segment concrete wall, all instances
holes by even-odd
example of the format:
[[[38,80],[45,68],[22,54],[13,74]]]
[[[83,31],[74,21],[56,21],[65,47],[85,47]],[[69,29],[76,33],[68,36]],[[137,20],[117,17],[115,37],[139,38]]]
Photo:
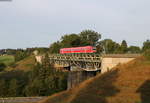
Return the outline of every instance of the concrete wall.
[[[36,60],[38,63],[42,63],[42,56],[35,56]]]
[[[121,64],[129,62],[135,59],[135,57],[103,57],[102,60],[101,69],[101,73],[107,72],[107,71],[111,70],[111,69],[119,64]]]
[[[96,76],[97,71],[96,73],[96,71],[91,72],[85,71],[70,71],[68,77],[67,89],[70,89],[78,85],[82,82],[88,79],[89,78]]]

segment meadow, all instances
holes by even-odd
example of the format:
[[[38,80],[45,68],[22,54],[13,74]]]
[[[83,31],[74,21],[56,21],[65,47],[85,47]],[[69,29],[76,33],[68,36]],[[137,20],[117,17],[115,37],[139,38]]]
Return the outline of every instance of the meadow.
[[[0,56],[0,63],[6,63],[4,64],[8,65],[14,62],[15,61],[14,56],[8,55],[4,55],[6,56]]]

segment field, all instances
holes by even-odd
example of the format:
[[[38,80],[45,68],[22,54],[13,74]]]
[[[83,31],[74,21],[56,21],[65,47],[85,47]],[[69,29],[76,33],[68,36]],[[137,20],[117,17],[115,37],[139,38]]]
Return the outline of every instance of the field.
[[[0,63],[6,63],[4,64],[8,65],[14,62],[15,60],[14,61],[14,56],[8,55],[4,56],[0,56]]]

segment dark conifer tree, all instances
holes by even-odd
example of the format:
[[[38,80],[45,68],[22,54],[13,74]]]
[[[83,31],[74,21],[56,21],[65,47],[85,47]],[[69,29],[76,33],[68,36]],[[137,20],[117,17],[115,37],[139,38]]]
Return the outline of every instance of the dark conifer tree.
[[[15,79],[12,79],[9,84],[9,86],[8,93],[9,97],[17,97],[18,95],[19,88],[18,83],[19,82]]]
[[[6,83],[4,79],[1,79],[0,82],[0,97],[6,97],[7,93],[7,88],[6,90],[7,86],[6,88]]]
[[[143,51],[143,52],[149,49],[150,49],[150,40],[146,40],[143,44],[143,49],[142,47]]]
[[[127,53],[128,49],[127,43],[124,39],[121,44],[121,53]]]

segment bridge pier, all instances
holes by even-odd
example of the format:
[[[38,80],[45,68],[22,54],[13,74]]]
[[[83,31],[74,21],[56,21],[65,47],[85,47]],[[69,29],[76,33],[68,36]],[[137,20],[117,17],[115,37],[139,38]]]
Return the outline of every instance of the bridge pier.
[[[98,71],[91,71],[93,72],[89,71],[70,71],[68,75],[68,85],[67,83],[68,89],[72,88],[76,86],[85,80],[92,77],[96,76],[97,72]]]

